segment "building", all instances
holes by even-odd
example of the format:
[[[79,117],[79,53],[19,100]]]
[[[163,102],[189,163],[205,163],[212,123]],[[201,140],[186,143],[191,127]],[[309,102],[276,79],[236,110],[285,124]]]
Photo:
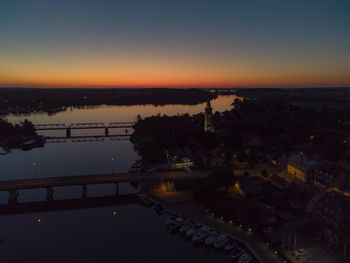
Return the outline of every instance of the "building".
[[[168,151],[166,152],[168,165],[170,169],[188,169],[193,167],[194,165],[194,163],[192,159],[185,153],[181,151],[171,152]]]
[[[350,245],[350,197],[336,192],[329,192],[323,195],[316,205],[313,212],[314,214],[314,220],[317,225],[322,229],[322,237],[326,239],[329,247],[340,257],[345,261],[342,262],[350,262],[350,251],[349,253]]]
[[[213,121],[212,114],[212,108],[209,100],[206,105],[205,111],[204,116],[205,114],[205,121],[204,128],[205,132],[209,132],[213,133],[214,131]]]
[[[253,197],[258,196],[261,192],[263,188],[263,181],[260,177],[256,176],[248,176],[246,177],[240,177],[237,181],[234,186],[236,192],[240,194],[242,196],[249,197]]]
[[[317,166],[312,172],[312,185],[317,188],[322,190],[325,189],[333,187],[336,180],[339,174],[339,169],[335,164],[326,162],[324,162],[317,165]]]
[[[301,154],[292,154],[288,160],[287,169],[287,173],[291,175],[297,179],[303,182],[306,182],[309,178],[310,173],[317,163],[313,160],[306,158],[305,155]]]

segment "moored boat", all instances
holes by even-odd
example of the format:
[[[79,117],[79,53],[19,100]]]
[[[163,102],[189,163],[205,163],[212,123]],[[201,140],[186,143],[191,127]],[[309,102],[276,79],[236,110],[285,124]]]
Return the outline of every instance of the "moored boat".
[[[236,243],[236,244],[231,250],[231,258],[232,260],[237,261],[242,255],[246,250],[244,246],[242,244],[238,243]]]
[[[195,224],[191,221],[188,221],[184,223],[179,230],[179,233],[183,235],[190,229],[194,227]]]
[[[43,147],[45,143],[45,140],[43,136],[38,136],[34,138],[31,138],[25,141],[21,144],[21,148],[23,151],[30,150],[36,147]]]
[[[185,220],[181,220],[177,221],[176,220],[171,224],[170,224],[168,228],[169,228],[170,232],[174,233],[177,232],[186,221]]]
[[[214,244],[215,249],[222,249],[229,240],[227,236],[224,234],[222,234],[218,236],[215,241]]]
[[[154,209],[157,213],[161,215],[165,213],[166,211],[165,210],[161,204],[156,204],[154,207]]]
[[[202,226],[194,235],[192,238],[192,240],[194,243],[195,244],[199,244],[204,241],[204,240],[211,232],[210,228],[206,226]]]
[[[6,155],[7,153],[4,149],[0,147],[0,155]]]
[[[144,168],[144,165],[141,160],[136,160],[134,164],[131,167],[128,172],[130,173],[139,172]]]
[[[250,263],[252,260],[253,259],[251,255],[247,252],[246,252],[244,253],[243,253],[237,262],[238,263]]]
[[[203,227],[203,225],[197,224],[196,223],[193,227],[188,230],[187,230],[185,234],[188,239],[191,239],[196,232],[202,227]]]
[[[231,239],[226,243],[226,244],[224,248],[226,252],[229,252],[236,244],[237,246],[237,242],[235,240]]]
[[[173,216],[169,218],[168,219],[166,223],[166,225],[169,229],[170,228],[178,224],[179,223],[183,223],[185,219],[182,217],[177,216]]]
[[[220,234],[218,232],[214,231],[204,240],[204,244],[207,248],[208,247],[212,246],[215,242],[217,238]]]

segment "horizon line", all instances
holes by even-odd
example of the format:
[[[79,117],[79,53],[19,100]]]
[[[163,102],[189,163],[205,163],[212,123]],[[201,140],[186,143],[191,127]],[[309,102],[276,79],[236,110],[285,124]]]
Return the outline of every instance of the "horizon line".
[[[99,89],[103,90],[132,89],[143,89],[141,90],[148,89],[196,89],[201,90],[205,89],[214,90],[221,90],[248,89],[335,89],[350,88],[350,85],[324,86],[235,86],[237,87],[232,86],[228,87],[212,86],[102,86],[104,85],[98,86],[39,86],[16,86],[0,85],[0,89],[93,89],[97,90]]]

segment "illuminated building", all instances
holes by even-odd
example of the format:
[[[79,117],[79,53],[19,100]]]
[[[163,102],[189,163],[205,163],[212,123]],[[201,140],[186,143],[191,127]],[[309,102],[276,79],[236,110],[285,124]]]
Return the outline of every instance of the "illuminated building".
[[[209,132],[213,133],[214,131],[214,129],[212,117],[212,108],[209,100],[206,105],[205,111],[204,116],[205,114],[205,121],[204,128],[205,132]]]
[[[297,179],[301,181],[306,182],[310,173],[310,171],[314,168],[317,163],[314,161],[305,157],[306,156],[299,154],[295,154],[297,155],[293,155],[289,158],[287,166],[287,173],[293,176]]]

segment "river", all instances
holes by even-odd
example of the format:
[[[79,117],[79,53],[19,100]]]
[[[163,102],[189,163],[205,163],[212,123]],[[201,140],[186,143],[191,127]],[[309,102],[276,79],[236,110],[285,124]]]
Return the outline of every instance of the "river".
[[[0,246],[0,262],[125,262],[229,262],[229,256],[200,248],[192,248],[190,243],[177,236],[169,234],[164,225],[166,217],[156,215],[152,209],[146,208],[136,204],[113,207],[105,207],[42,213],[33,213],[0,217]],[[129,140],[113,141],[106,139],[102,141],[90,142],[73,142],[69,140],[65,142],[46,144],[44,148],[36,148],[29,151],[13,150],[10,154],[0,156],[0,180],[31,178],[118,172],[126,172],[138,156]],[[65,111],[50,116],[46,114],[10,115],[5,117],[12,122],[19,122],[26,118],[36,124],[61,123],[101,122],[106,123],[122,121],[135,121],[138,114],[144,117],[159,114],[173,115],[185,113],[194,114],[203,112],[206,103],[195,105],[171,105],[161,106],[145,105],[123,106],[102,106],[91,108],[70,108]],[[45,189],[20,191],[19,202],[40,201],[45,198]],[[223,111],[231,109],[231,105],[236,96],[230,95],[219,97],[211,102],[214,111]],[[80,188],[75,187],[55,188],[55,199],[77,198],[81,195]],[[89,186],[88,196],[110,195],[114,193],[114,186],[108,185]],[[97,135],[103,131],[91,130],[89,131],[74,131],[75,135]],[[135,191],[131,186],[126,184],[121,186],[121,194]],[[5,203],[8,197],[7,193],[0,192],[0,202]],[[62,131],[41,133],[45,135],[64,135]]]

